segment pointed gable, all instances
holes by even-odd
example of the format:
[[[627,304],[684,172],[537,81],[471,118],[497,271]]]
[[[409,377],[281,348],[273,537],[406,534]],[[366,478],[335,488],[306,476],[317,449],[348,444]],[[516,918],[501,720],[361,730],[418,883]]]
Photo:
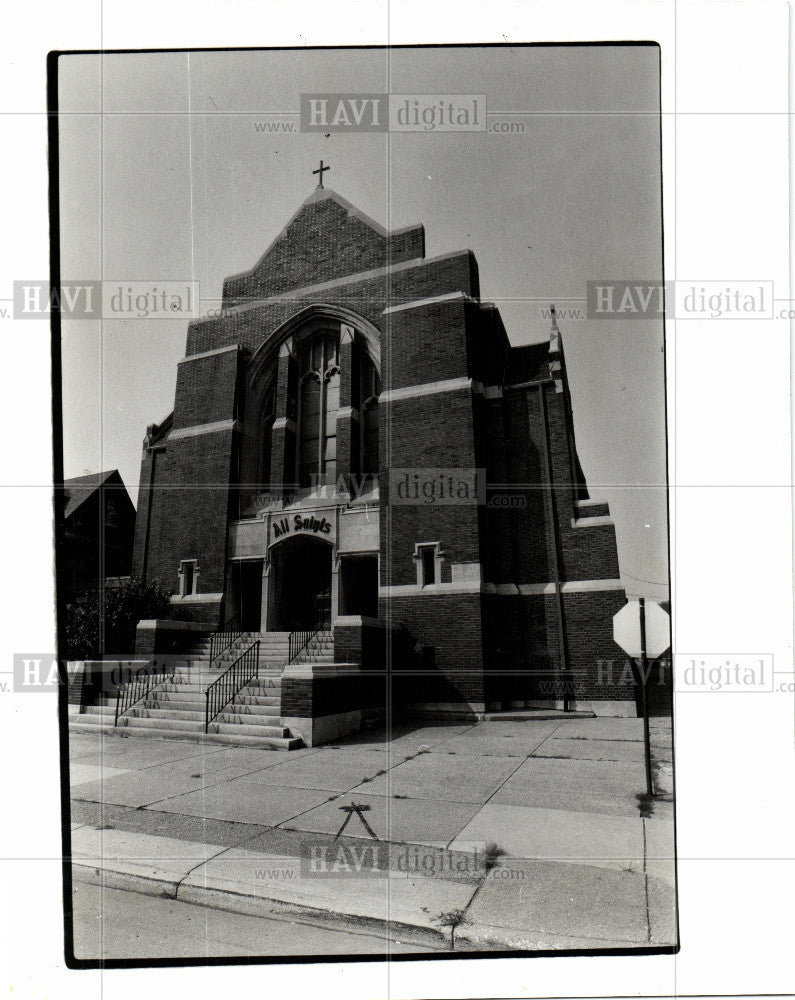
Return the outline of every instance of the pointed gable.
[[[223,293],[224,307],[267,298],[294,289],[344,277],[374,268],[424,257],[424,228],[420,225],[388,233],[384,228],[330,189],[318,187],[304,202],[260,260],[250,271],[225,279]]]

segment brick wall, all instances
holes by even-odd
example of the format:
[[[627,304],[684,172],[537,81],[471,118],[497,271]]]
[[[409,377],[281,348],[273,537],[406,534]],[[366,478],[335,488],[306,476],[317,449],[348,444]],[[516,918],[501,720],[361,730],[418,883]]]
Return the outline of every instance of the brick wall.
[[[424,233],[419,226],[389,237],[330,196],[311,198],[252,271],[227,279],[224,288],[225,313],[189,325],[186,355],[238,344],[241,350],[194,359],[179,366],[173,430],[238,419],[244,408],[247,365],[276,363],[276,331],[310,305],[326,304],[351,309],[381,332],[381,379],[385,392],[463,377],[490,386],[555,377],[540,389],[506,389],[501,397],[485,397],[468,386],[449,392],[425,392],[380,403],[381,584],[413,589],[417,578],[414,551],[417,542],[442,543],[441,584],[453,584],[452,564],[481,564],[483,583],[551,583],[556,559],[561,580],[615,579],[618,569],[614,527],[606,525],[572,528],[572,520],[606,513],[601,507],[579,510],[575,501],[588,495],[573,440],[573,423],[562,349],[543,344],[511,349],[497,309],[480,303],[477,264],[469,250],[411,264],[424,255]],[[380,601],[380,610],[411,641],[392,639],[390,650],[397,699],[449,703],[515,701],[558,664],[559,624],[555,595],[480,594],[473,578],[471,591],[405,592]],[[236,430],[226,429],[216,433],[163,439],[165,450],[143,452],[135,567],[176,590],[180,559],[199,559],[199,592],[223,592],[227,523],[237,511],[233,502],[239,443]],[[563,613],[567,654],[581,698],[627,698],[625,682],[597,677],[595,664],[622,656],[612,642],[611,618],[625,597],[616,591],[565,594]],[[490,482],[520,485],[518,506],[397,502],[395,469],[486,469]],[[334,630],[337,659],[381,668],[387,644],[365,631],[356,634]],[[273,441],[272,464],[277,479],[286,467],[292,439],[289,430]],[[422,664],[413,647],[432,647],[436,663],[420,677],[408,674]],[[384,308],[454,294],[459,297],[396,311]],[[202,605],[180,605],[177,617],[208,614]],[[546,454],[552,469],[553,518],[549,517]],[[347,278],[334,286],[306,294],[302,286]],[[386,275],[369,273],[389,263],[410,263]],[[350,444],[343,424],[337,446],[347,453]],[[351,392],[344,373],[342,396],[346,406]],[[254,483],[257,474],[244,466],[244,482]]]
[[[302,678],[287,676],[282,679],[281,690],[280,712],[281,716],[313,719],[353,711],[362,707],[362,678],[357,675],[339,677]]]
[[[238,343],[253,351],[260,347],[275,330],[303,308],[320,302],[335,305],[347,306],[378,327],[382,324],[381,316],[386,306],[459,291],[477,297],[479,290],[477,266],[471,251],[464,251],[436,259],[418,262],[416,266],[386,274],[343,282],[333,288],[309,294],[233,308],[219,316],[195,321],[188,328],[186,356]]]
[[[384,266],[389,262],[394,264],[424,255],[424,231],[422,226],[413,227],[391,237],[374,229],[327,192],[327,197],[321,196],[306,203],[253,269],[249,272],[225,279],[223,293],[224,307],[241,300],[263,298],[285,291]]]
[[[419,594],[410,596],[391,596],[380,600],[380,614],[397,626],[405,626],[419,646],[432,647],[435,652],[435,667],[424,669],[422,658],[393,659],[392,666],[395,697],[412,702],[483,702],[483,647],[480,594]],[[402,680],[399,675],[402,669],[412,671],[412,676]]]
[[[232,426],[209,432],[173,437],[174,431],[220,421],[231,424],[237,413],[242,358],[235,351],[206,358],[199,358],[180,364],[171,434],[154,450],[144,448],[134,562],[135,571],[149,581],[156,581],[177,594],[179,563],[187,559],[198,559],[198,593],[220,593],[224,590],[227,525],[236,500],[235,491],[237,432]],[[199,621],[216,620],[221,609],[215,604],[204,607],[188,606],[178,614]]]
[[[241,364],[237,352],[230,351],[203,357],[185,359],[178,366],[173,423],[173,430],[227,420],[237,415],[235,410],[236,392],[241,374]]]

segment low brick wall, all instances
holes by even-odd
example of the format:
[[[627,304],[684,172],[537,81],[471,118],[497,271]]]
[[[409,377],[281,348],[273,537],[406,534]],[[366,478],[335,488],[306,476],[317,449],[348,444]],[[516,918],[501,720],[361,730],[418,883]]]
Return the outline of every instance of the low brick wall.
[[[151,659],[121,659],[119,660],[92,660],[70,665],[69,701],[73,704],[80,704],[82,695],[85,695],[85,705],[94,704],[101,695],[113,696],[118,692],[119,688],[131,680],[137,672],[151,666]]]
[[[316,664],[287,664],[281,678],[281,719],[294,735],[302,738],[307,746],[314,746],[360,730],[362,718],[362,674],[358,664],[352,663]]]
[[[158,653],[178,653],[184,651],[193,641],[212,630],[206,622],[199,622],[157,619],[155,620],[143,620],[139,622],[136,631],[135,654],[148,657]]]

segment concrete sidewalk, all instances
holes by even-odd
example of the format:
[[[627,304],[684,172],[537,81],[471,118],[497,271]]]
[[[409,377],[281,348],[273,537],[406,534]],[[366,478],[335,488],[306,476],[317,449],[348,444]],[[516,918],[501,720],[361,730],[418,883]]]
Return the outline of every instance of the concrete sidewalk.
[[[282,915],[340,927],[363,926],[395,942],[459,948],[590,949],[667,946],[675,943],[673,819],[670,795],[646,804],[641,723],[637,719],[574,719],[489,721],[474,725],[405,727],[395,733],[371,732],[327,746],[289,753],[94,734],[70,736],[74,877],[255,915]],[[651,721],[656,771],[662,786],[670,787],[670,722]],[[107,942],[106,958],[123,957],[123,942]]]

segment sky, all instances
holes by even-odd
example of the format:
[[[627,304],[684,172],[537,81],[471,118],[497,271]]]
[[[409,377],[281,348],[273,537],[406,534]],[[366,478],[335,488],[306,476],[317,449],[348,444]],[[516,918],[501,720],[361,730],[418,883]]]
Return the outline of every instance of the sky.
[[[550,303],[557,306],[573,402],[578,450],[592,497],[609,500],[616,523],[622,578],[629,594],[666,599],[668,580],[663,329],[657,320],[587,320],[584,300],[588,280],[659,281],[662,265],[658,50],[653,46],[372,49],[76,55],[59,59],[61,262],[62,280],[198,281],[203,310],[219,307],[223,277],[251,268],[318,182],[312,175],[321,158],[332,167],[324,183],[388,229],[423,222],[428,256],[469,248],[478,259],[482,299],[497,304],[514,345],[548,339]],[[161,420],[172,410],[178,360],[184,356],[187,322],[183,319],[65,321],[63,327],[64,470],[67,477],[117,467],[136,501],[142,441],[147,425]],[[512,132],[303,134],[297,125],[301,93],[485,94],[488,124],[513,123]],[[277,131],[256,130],[263,121],[277,124]]]

